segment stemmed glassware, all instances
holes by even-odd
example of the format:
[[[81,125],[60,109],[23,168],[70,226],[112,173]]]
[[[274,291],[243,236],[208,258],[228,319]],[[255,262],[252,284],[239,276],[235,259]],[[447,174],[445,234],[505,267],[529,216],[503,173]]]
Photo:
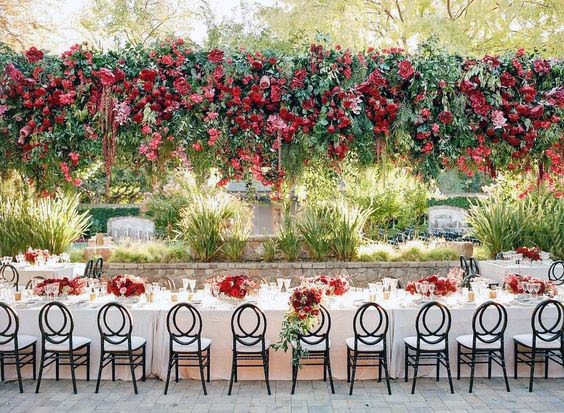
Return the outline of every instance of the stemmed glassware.
[[[284,285],[284,279],[280,278],[277,278],[276,281],[277,281],[278,291],[281,292],[282,292]]]
[[[431,299],[433,299],[436,286],[435,284],[431,283],[429,283],[428,286],[429,295]]]

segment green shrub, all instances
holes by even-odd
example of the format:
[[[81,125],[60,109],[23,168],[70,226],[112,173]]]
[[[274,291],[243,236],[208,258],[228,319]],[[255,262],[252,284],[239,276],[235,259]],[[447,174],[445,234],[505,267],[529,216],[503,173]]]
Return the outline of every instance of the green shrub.
[[[277,235],[277,244],[281,251],[287,261],[294,261],[298,257],[301,246],[301,242],[298,229],[294,218],[289,214],[285,214],[282,218],[282,222]]]
[[[133,242],[122,244],[116,248],[110,258],[109,262],[130,263],[169,263],[186,262],[190,261],[188,249],[183,243],[176,243],[169,245],[161,241],[152,241],[150,242]]]
[[[449,197],[444,199],[438,198],[430,198],[428,201],[428,207],[437,206],[450,206],[464,209],[468,210],[473,202],[476,198],[475,197],[469,198],[471,197]]]
[[[332,211],[331,238],[330,242],[331,248],[338,260],[347,261],[353,260],[357,255],[363,236],[363,229],[371,213],[371,209],[357,206],[352,206],[342,201],[330,204]]]
[[[91,223],[89,230],[84,234],[87,236],[91,236],[97,233],[107,233],[107,223],[110,218],[126,216],[140,216],[140,207],[129,207],[107,206],[102,206],[100,207],[93,207],[86,209],[83,207],[80,208],[81,212],[83,211],[87,212],[90,217]]]
[[[251,223],[249,219],[245,219],[241,216],[233,221],[232,225],[225,230],[223,237],[224,241],[221,250],[224,256],[230,261],[240,261],[242,260],[247,240],[251,231]]]
[[[271,262],[275,260],[277,248],[277,243],[276,239],[270,238],[269,238],[262,243],[263,249],[263,260],[267,262]]]
[[[359,261],[371,262],[391,261],[392,257],[397,253],[392,246],[388,244],[374,243],[364,244],[359,247],[358,256]]]
[[[427,250],[423,252],[423,261],[455,261],[459,259],[459,255],[457,251],[453,248],[447,247],[442,247],[440,248],[432,248]]]
[[[299,214],[297,222],[297,227],[313,259],[319,261],[327,258],[331,250],[331,246],[334,214],[330,205],[326,203],[307,205]]]
[[[184,196],[180,194],[172,194],[168,195],[158,194],[152,197],[147,204],[146,215],[154,221],[155,225],[155,232],[158,237],[169,238],[173,238],[176,236],[178,228],[178,223],[181,217],[181,211],[188,203],[188,199]]]
[[[392,261],[424,261],[424,253],[419,247],[413,246],[412,247],[400,248],[399,252],[396,256],[392,258]]]
[[[73,248],[69,251],[70,261],[73,263],[81,263],[85,261],[84,250],[84,248]]]

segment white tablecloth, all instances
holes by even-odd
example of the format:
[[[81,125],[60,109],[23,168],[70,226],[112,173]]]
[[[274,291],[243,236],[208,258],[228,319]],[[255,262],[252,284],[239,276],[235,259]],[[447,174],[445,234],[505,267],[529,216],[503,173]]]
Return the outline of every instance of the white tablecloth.
[[[542,279],[548,279],[548,271],[550,267],[550,263],[526,263],[516,264],[512,261],[496,260],[487,260],[485,261],[480,261],[479,264],[480,274],[497,282],[501,285],[503,282],[506,275],[511,274],[530,275]]]
[[[19,280],[18,284],[23,287],[33,278],[39,276],[46,278],[66,278],[64,277],[72,278],[76,273],[74,264],[58,264],[55,266],[34,266],[16,267],[19,275]]]

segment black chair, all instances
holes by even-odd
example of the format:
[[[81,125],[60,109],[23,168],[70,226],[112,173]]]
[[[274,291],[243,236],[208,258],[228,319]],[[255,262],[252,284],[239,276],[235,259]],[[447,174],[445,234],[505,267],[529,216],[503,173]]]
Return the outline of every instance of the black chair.
[[[465,258],[467,257],[461,255],[460,258],[460,266],[464,273],[464,277],[466,277],[471,275],[480,274],[479,269],[477,261],[472,257],[468,258]]]
[[[92,277],[93,271],[94,262],[91,258],[86,264],[84,272],[83,277],[88,278]]]
[[[559,260],[561,261],[556,261],[549,267],[548,276],[549,281],[551,281],[556,285],[564,285],[564,260]]]
[[[153,281],[156,283],[160,286],[172,291],[176,289],[175,283],[173,279],[167,276],[160,276],[162,277],[158,277]]]
[[[447,307],[437,302],[433,301],[424,305],[419,312],[416,319],[416,329],[417,335],[404,338],[405,348],[404,366],[405,370],[405,382],[408,382],[408,367],[414,367],[414,374],[411,394],[414,394],[419,366],[436,366],[436,380],[439,381],[439,372],[441,363],[447,369],[448,377],[451,393],[454,393],[449,360],[449,349],[448,336],[451,325],[451,314]],[[438,313],[438,321],[430,319]],[[430,363],[422,363],[421,360],[430,360]]]
[[[323,381],[327,380],[328,373],[332,394],[334,394],[334,387],[330,361],[330,352],[331,342],[329,337],[331,326],[331,318],[329,313],[324,306],[320,306],[320,312],[317,324],[306,331],[302,334],[298,334],[296,343],[292,343],[292,360],[307,361],[303,363],[304,366],[319,365],[323,365]],[[292,385],[291,394],[294,394],[299,369],[299,365],[293,362],[292,367]],[[303,350],[307,353],[305,356]]]
[[[207,381],[210,382],[210,360],[211,340],[207,338],[201,337],[202,321],[199,311],[192,305],[188,303],[178,303],[169,310],[167,317],[167,327],[169,334],[169,359],[167,376],[164,394],[167,394],[172,370],[175,366],[175,377],[177,383],[179,378],[179,367],[198,367],[200,371],[200,376],[204,394],[207,395],[207,391],[204,376],[204,367],[207,371]],[[182,365],[181,362],[188,362]]]
[[[388,394],[391,395],[391,391],[387,361],[387,335],[389,320],[388,314],[383,307],[373,302],[369,302],[361,306],[354,315],[353,324],[354,337],[350,337],[346,339],[347,351],[347,382],[351,382],[350,386],[349,395],[352,395],[357,367],[378,367],[378,382],[381,382],[382,374],[382,367],[384,368]],[[368,362],[366,364],[358,365],[358,361]],[[370,364],[373,360],[377,364]]]
[[[21,368],[27,365],[31,365],[33,370],[33,379],[36,380],[36,347],[37,337],[26,335],[19,335],[19,319],[15,311],[7,304],[0,302],[0,365],[1,381],[5,381],[5,366],[14,365],[16,368],[17,377],[20,393],[23,393],[23,387],[21,373]]]
[[[237,382],[237,369],[240,367],[262,367],[264,371],[267,389],[269,396],[271,393],[269,378],[269,351],[271,344],[270,340],[265,337],[267,325],[266,317],[262,311],[256,306],[249,303],[245,303],[236,308],[231,318],[232,340],[232,367],[228,395],[231,395],[233,382]],[[246,363],[250,361],[261,361],[261,364],[256,364]],[[242,360],[245,364],[238,364]]]
[[[90,277],[95,278],[100,278],[103,273],[103,258],[99,257],[95,262],[93,267],[91,271]]]
[[[56,380],[59,381],[59,369],[61,365],[66,365],[70,366],[74,394],[77,393],[75,369],[81,366],[86,366],[86,380],[89,381],[90,377],[90,345],[91,341],[89,338],[78,336],[73,336],[74,327],[74,323],[72,315],[69,309],[62,303],[55,301],[45,304],[42,308],[39,315],[39,325],[41,333],[42,347],[39,375],[36,388],[36,393],[39,392],[43,371],[43,369],[51,364],[55,363],[55,368]]]
[[[480,273],[478,262],[474,257],[470,257],[469,263],[470,267],[470,271],[472,274],[476,274],[479,275]]]
[[[15,287],[16,291],[18,290],[19,278],[19,274],[15,266],[11,264],[4,264],[0,269],[0,278],[7,282],[11,284]]]
[[[472,321],[472,334],[457,337],[457,380],[460,380],[460,369],[461,365],[466,365],[471,367],[469,391],[472,394],[475,368],[475,364],[488,364],[488,378],[491,379],[492,365],[492,361],[495,361],[498,365],[502,367],[507,392],[510,391],[506,370],[504,346],[504,335],[507,325],[507,312],[504,306],[492,301],[484,302],[475,312]],[[494,322],[487,322],[485,318],[486,313],[490,314],[494,314],[491,318]]]
[[[534,371],[536,363],[544,363],[544,378],[548,378],[549,359],[564,367],[564,305],[558,301],[554,300],[545,300],[536,306],[531,317],[531,321],[532,333],[513,336],[514,344],[514,378],[517,379],[517,374],[518,364],[526,364],[530,367],[529,392],[532,392],[533,386]],[[554,314],[545,314],[545,311],[550,312]],[[540,356],[541,360],[537,360],[537,356]]]
[[[101,344],[100,361],[97,381],[95,393],[99,391],[101,376],[103,368],[110,364],[112,368],[112,381],[115,381],[115,367],[121,365],[129,366],[135,394],[138,394],[135,372],[135,368],[142,367],[142,376],[141,380],[145,382],[146,362],[146,338],[131,335],[133,326],[131,316],[127,308],[120,304],[115,302],[111,302],[101,307],[98,313],[97,321],[101,339]]]
[[[480,275],[478,274],[470,274],[466,276],[465,275],[461,283],[461,287],[466,288],[471,288],[471,282],[475,280],[480,278]]]
[[[33,287],[33,280],[37,280],[38,282],[42,282],[46,278],[42,276],[35,276],[26,283],[25,288],[27,290],[32,289]]]

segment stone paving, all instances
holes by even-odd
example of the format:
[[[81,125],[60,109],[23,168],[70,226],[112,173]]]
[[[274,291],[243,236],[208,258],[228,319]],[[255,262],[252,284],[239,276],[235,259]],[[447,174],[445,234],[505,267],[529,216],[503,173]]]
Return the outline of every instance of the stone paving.
[[[233,396],[227,396],[228,381],[213,381],[208,388],[208,396],[204,396],[199,381],[187,380],[171,384],[168,395],[163,394],[164,382],[154,379],[139,383],[139,395],[134,395],[131,383],[104,381],[98,394],[94,394],[95,382],[78,381],[78,395],[72,394],[72,383],[68,380],[43,380],[40,394],[34,394],[35,382],[25,379],[25,393],[20,394],[14,381],[0,383],[0,412],[20,413],[39,412],[119,412],[123,411],[148,412],[229,412],[233,413],[252,412],[295,412],[314,413],[333,412],[461,412],[465,411],[526,412],[564,412],[564,379],[536,379],[534,393],[528,392],[526,379],[510,380],[511,393],[504,392],[503,380],[496,378],[490,380],[476,379],[474,393],[468,394],[468,379],[455,380],[455,394],[448,393],[448,384],[444,379],[437,383],[432,379],[420,378],[417,384],[416,394],[410,395],[410,384],[399,380],[392,383],[392,396],[387,395],[384,383],[373,381],[356,381],[354,396],[348,396],[348,384],[343,381],[335,381],[335,395],[330,394],[328,384],[322,381],[299,381],[295,395],[290,395],[291,382],[285,381],[272,382],[272,395],[268,397],[264,381],[244,381],[234,385]]]

